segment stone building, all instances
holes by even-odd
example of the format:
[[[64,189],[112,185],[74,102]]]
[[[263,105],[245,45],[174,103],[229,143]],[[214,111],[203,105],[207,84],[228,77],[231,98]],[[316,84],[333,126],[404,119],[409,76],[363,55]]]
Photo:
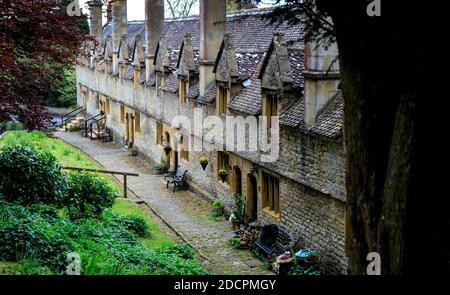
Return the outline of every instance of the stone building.
[[[164,19],[164,0],[146,0],[146,21],[127,22],[126,0],[116,0],[112,7],[112,19],[100,29],[98,1],[91,1],[91,35],[98,37],[99,43],[88,43],[77,67],[78,104],[85,107],[91,117],[103,111],[106,117],[106,126],[114,131],[115,141],[135,149],[157,163],[166,162],[172,169],[178,165],[188,168],[188,181],[190,189],[209,199],[219,198],[228,209],[232,207],[234,194],[244,196],[246,221],[259,220],[264,224],[275,223],[287,229],[302,246],[318,250],[329,273],[346,273],[346,260],[344,248],[345,204],[346,200],[344,155],[342,137],[343,99],[339,90],[339,68],[336,62],[337,50],[334,46],[327,48],[301,42],[303,31],[302,26],[272,25],[262,17],[271,12],[270,8],[243,10],[227,14],[224,0],[201,0],[200,15],[174,19]],[[250,131],[245,132],[246,123],[255,121],[260,132],[263,128],[258,118],[267,117],[274,130],[279,129],[279,142],[276,161],[262,161],[265,152],[251,150],[223,149],[225,135],[205,132],[194,122],[213,114],[225,123],[227,116],[242,117],[243,123],[236,128],[237,137],[248,139],[246,146],[251,144]],[[228,169],[228,177],[223,183],[217,174],[220,168]],[[204,171],[199,163],[201,155],[210,159],[207,167]],[[163,149],[166,145],[173,147],[167,155]],[[174,123],[174,118],[186,118],[183,122]]]

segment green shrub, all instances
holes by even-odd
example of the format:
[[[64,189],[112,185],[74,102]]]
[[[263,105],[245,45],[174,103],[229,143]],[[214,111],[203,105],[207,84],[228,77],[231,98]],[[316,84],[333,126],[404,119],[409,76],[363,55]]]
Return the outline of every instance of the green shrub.
[[[104,218],[110,223],[117,225],[122,226],[127,230],[131,231],[140,237],[149,237],[151,233],[148,225],[146,221],[143,217],[136,215],[124,215],[116,213],[110,210],[104,213]]]
[[[2,198],[10,202],[15,202],[23,205],[27,205],[39,203],[61,205],[67,196],[67,191],[68,187],[60,166],[52,155],[47,153],[40,153],[33,148],[25,145],[13,146],[7,147],[0,151],[0,191]]]
[[[49,208],[44,206],[25,207],[0,201],[0,216],[4,216],[0,222],[0,260],[13,261],[24,261],[24,267],[28,267],[23,273],[34,273],[45,272],[47,267],[52,273],[63,274],[67,266],[66,256],[70,252],[76,252],[80,254],[81,260],[82,274],[128,274],[153,275],[160,274],[183,275],[196,275],[207,274],[206,270],[193,257],[192,249],[185,245],[180,245],[167,249],[155,250],[147,248],[141,244],[137,235],[124,227],[109,221],[110,216],[105,216],[105,220],[90,218],[82,219],[75,222],[60,216],[54,217]],[[38,266],[45,267],[41,270]]]
[[[0,205],[0,212],[7,212],[8,219],[0,221],[0,260],[12,261],[23,260],[23,257],[31,257],[36,261],[45,266],[58,272],[62,272],[65,268],[67,255],[71,250],[71,243],[69,238],[57,228],[54,228],[55,218],[41,213],[34,212],[27,208],[3,202]],[[10,207],[9,209],[4,207]]]
[[[166,249],[165,252],[169,254],[173,254],[184,259],[193,259],[194,257],[194,251],[189,245],[185,244],[176,244]]]
[[[219,199],[215,199],[213,202],[213,204],[212,204],[214,208],[221,208],[223,206],[220,200]]]
[[[79,173],[69,173],[67,179],[69,186],[69,196],[67,200],[67,205],[71,219],[77,219],[91,217],[99,217],[104,209],[111,208],[114,204],[117,193],[106,181],[94,174],[86,172]]]

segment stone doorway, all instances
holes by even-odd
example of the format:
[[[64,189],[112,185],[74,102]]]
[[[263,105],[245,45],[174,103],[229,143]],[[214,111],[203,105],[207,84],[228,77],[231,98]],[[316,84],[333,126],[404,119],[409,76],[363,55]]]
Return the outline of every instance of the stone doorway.
[[[242,174],[241,169],[237,166],[235,166],[234,169],[234,190],[235,194],[242,196]]]
[[[133,115],[134,114],[126,113],[125,118],[125,142],[128,147],[128,148],[132,148],[134,144],[134,140],[135,132],[134,124],[135,116]]]
[[[257,181],[256,177],[252,174],[248,174],[247,185],[247,203],[246,214],[246,218],[248,222],[252,222],[258,219],[258,196],[257,185]]]

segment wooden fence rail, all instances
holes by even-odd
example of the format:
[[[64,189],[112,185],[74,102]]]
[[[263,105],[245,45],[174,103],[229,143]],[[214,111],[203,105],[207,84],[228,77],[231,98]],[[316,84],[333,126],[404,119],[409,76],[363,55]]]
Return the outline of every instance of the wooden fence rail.
[[[127,198],[127,177],[130,176],[138,177],[140,175],[136,173],[123,172],[95,169],[86,168],[68,167],[64,167],[61,169],[67,170],[71,170],[81,172],[81,171],[85,171],[99,173],[117,175],[122,175],[124,180],[123,182],[124,198]]]

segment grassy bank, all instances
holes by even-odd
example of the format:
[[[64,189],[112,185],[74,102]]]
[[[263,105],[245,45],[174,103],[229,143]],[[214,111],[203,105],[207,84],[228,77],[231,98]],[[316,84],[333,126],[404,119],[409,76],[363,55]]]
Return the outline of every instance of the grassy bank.
[[[67,251],[79,253],[82,258],[82,274],[205,274],[206,272],[194,257],[192,249],[182,244],[178,244],[165,232],[160,228],[156,222],[132,201],[119,198],[111,209],[105,210],[100,218],[86,218],[73,222],[65,209],[60,209],[55,206],[26,206],[2,201],[0,197],[0,274],[61,274],[65,272],[66,258]],[[83,153],[58,139],[50,138],[44,133],[15,131],[7,133],[0,140],[0,153],[6,146],[30,145],[42,153],[50,153],[63,165],[87,168],[102,168]],[[106,175],[98,175],[109,183],[119,189],[115,182]],[[143,222],[149,233],[143,234],[138,230]]]

